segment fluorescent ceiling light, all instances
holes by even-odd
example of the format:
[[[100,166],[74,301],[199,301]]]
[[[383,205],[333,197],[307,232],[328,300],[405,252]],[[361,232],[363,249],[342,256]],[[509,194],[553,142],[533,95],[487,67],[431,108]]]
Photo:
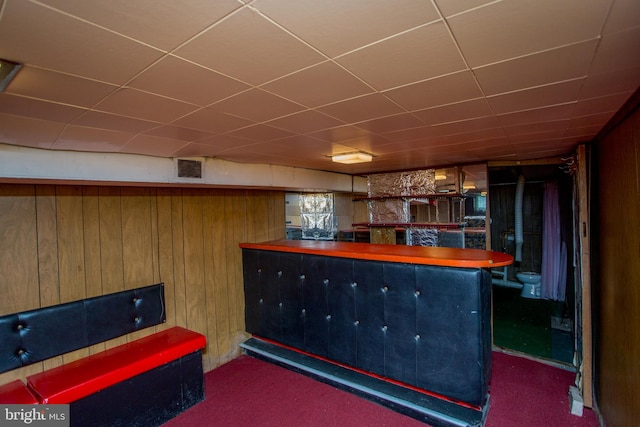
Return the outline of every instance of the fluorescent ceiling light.
[[[3,92],[8,86],[22,66],[22,64],[16,63],[8,60],[0,59],[0,92]]]
[[[367,153],[361,152],[357,152],[353,153],[348,153],[336,155],[331,156],[333,162],[336,162],[346,164],[350,164],[367,162],[371,162],[373,157],[372,155]]]
[[[436,172],[435,175],[435,180],[445,180],[447,177],[448,176],[444,173]]]

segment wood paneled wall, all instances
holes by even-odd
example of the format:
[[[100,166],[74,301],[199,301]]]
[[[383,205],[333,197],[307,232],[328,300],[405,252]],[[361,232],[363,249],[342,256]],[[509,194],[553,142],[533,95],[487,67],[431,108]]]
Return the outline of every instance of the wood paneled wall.
[[[244,329],[244,306],[240,242],[254,242],[285,238],[285,213],[284,192],[274,191],[45,185],[0,184],[0,315],[8,314],[148,285],[164,281],[167,306],[167,323],[159,328],[179,325],[207,335],[207,347],[203,355],[204,370],[210,370],[238,355],[238,343],[247,338]],[[0,375],[0,384],[55,366],[153,332],[151,328],[115,340]]]
[[[599,244],[597,251],[600,255],[591,264],[597,268],[597,276],[593,273],[594,305],[598,306],[599,316],[593,318],[598,328],[594,337],[595,349],[596,403],[607,426],[640,426],[640,295],[640,112],[638,108],[640,96],[635,95],[635,111],[610,132],[607,136],[596,142],[594,159],[598,185],[594,191],[596,200],[592,205],[593,212],[599,217],[598,239],[591,238],[592,245]]]

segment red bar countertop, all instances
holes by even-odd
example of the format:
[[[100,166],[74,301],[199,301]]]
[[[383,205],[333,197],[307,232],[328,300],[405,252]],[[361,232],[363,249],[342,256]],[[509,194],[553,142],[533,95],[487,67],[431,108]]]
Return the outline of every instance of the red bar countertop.
[[[448,248],[442,247],[428,247],[348,242],[301,240],[277,240],[259,243],[240,243],[241,248],[248,249],[320,255],[356,259],[418,264],[470,268],[486,268],[506,266],[513,262],[513,256],[504,253],[477,249]]]

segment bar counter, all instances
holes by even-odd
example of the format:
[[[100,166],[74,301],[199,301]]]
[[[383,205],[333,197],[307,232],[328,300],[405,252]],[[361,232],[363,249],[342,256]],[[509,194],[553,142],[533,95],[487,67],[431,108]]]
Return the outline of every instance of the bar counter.
[[[328,256],[355,259],[406,263],[415,264],[470,268],[489,268],[506,266],[513,262],[513,257],[504,253],[475,249],[446,248],[442,247],[427,247],[346,242],[298,240],[276,240],[260,243],[241,243],[240,247],[244,249],[253,249]]]
[[[304,373],[364,396],[432,425],[483,425],[488,407],[491,366],[491,276],[489,268],[509,265],[513,259],[509,255],[484,250],[324,241],[281,240],[261,243],[242,243],[246,330],[254,336],[242,345],[245,352]]]

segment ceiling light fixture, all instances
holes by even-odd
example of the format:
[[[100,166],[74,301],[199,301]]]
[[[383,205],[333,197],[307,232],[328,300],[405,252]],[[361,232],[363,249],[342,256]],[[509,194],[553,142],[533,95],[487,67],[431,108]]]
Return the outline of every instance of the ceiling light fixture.
[[[331,156],[333,162],[348,164],[371,162],[373,157],[372,155],[367,153],[361,152],[355,152],[353,153],[349,153],[334,155]]]
[[[21,68],[23,64],[16,63],[8,60],[0,59],[0,92],[3,92],[8,86]]]

